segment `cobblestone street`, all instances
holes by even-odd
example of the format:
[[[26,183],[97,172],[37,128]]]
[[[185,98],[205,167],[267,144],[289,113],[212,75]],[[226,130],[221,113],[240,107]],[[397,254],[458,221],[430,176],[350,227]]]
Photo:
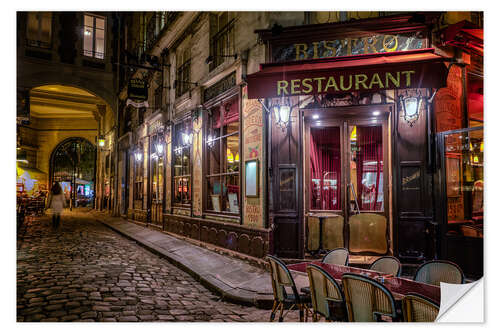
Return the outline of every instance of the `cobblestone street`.
[[[110,322],[165,321],[238,321],[243,322],[268,321],[270,311],[221,301],[219,296],[211,292],[183,271],[91,218],[91,216],[81,212],[65,212],[62,217],[60,230],[53,231],[49,217],[44,217],[27,222],[18,235],[17,266],[17,321],[89,321]],[[298,321],[298,313],[295,311],[286,316],[285,321]]]

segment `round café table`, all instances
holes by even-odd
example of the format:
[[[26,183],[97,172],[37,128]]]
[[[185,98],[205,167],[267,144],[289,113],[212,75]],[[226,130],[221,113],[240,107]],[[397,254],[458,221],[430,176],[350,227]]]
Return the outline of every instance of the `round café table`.
[[[319,219],[319,246],[317,251],[312,251],[310,252],[315,252],[314,255],[319,255],[323,254],[327,252],[327,249],[323,249],[323,229],[324,219],[329,218],[339,217],[340,215],[332,213],[326,212],[319,212],[317,213],[309,213],[310,218],[311,217],[315,217]]]

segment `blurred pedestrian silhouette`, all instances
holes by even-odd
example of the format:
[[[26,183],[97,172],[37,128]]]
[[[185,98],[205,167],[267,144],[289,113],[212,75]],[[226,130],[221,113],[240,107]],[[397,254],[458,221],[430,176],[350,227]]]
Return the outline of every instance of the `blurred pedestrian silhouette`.
[[[51,189],[47,202],[47,208],[52,209],[52,225],[54,229],[59,227],[60,223],[60,216],[65,206],[65,199],[59,182],[55,182],[55,183]]]

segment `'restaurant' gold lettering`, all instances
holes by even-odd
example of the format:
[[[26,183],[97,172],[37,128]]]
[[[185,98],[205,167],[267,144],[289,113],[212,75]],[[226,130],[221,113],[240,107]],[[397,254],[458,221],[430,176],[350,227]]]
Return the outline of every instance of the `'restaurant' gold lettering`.
[[[303,80],[302,81],[302,85],[305,87],[307,87],[307,90],[305,89],[302,90],[303,93],[310,93],[312,90],[312,86],[311,84],[312,80],[311,78],[307,78]]]
[[[400,72],[396,72],[397,76],[397,80],[390,72],[387,72],[386,75],[386,82],[385,86],[387,90],[389,87],[389,80],[392,82],[394,86],[399,88],[400,86]]]
[[[300,79],[293,79],[295,80],[291,80],[291,94],[299,94],[300,92],[301,91],[297,90],[300,86]]]
[[[383,42],[382,44],[385,51],[388,52],[392,52],[397,50],[398,44],[397,36],[393,35],[384,35]],[[388,47],[393,43],[394,41],[394,46],[392,47]]]
[[[288,86],[288,82],[286,80],[282,80],[277,82],[277,95],[280,96],[281,96],[281,91],[285,92],[284,93],[284,94],[288,94],[287,88]]]
[[[318,78],[314,78],[315,81],[317,81],[317,87],[318,85],[317,91],[320,92],[322,91],[322,80],[324,80],[327,78],[325,77],[320,77]]]
[[[307,59],[308,57],[307,52],[306,52],[308,47],[307,44],[303,43],[298,43],[300,44],[293,44],[295,45],[296,53],[296,60],[297,60],[301,59],[300,56],[300,54],[303,54],[304,57],[302,59]]]
[[[417,72],[414,70],[407,71],[385,72],[380,73],[376,72],[368,74],[363,73],[347,75],[334,75],[326,77],[320,77],[286,80],[280,80],[276,81],[277,87],[277,96],[332,92],[347,91],[354,91],[380,89],[403,88],[400,81],[404,79],[403,85],[406,89],[412,86],[413,76]]]
[[[364,45],[364,53],[367,54],[371,51],[367,50],[370,48],[373,53],[377,53],[377,48],[376,50],[375,45],[377,41],[377,36],[373,36],[372,39],[372,43],[369,42],[369,38],[371,37],[366,37],[362,38]]]
[[[369,85],[369,89],[373,89],[372,88],[374,84],[378,85],[379,90],[380,89],[383,89],[384,87],[383,83],[378,73],[374,73],[371,80]]]
[[[325,92],[331,87],[332,87],[336,90],[334,91],[339,91],[338,87],[333,76],[330,76],[324,90]]]
[[[364,89],[368,89],[368,88],[365,83],[368,78],[367,75],[363,74],[356,74],[355,77],[355,90],[359,90],[359,86],[362,85],[363,85]]]
[[[406,75],[406,87],[410,87],[411,83],[411,74],[415,74],[415,71],[402,71],[401,73],[404,75]]]
[[[344,77],[342,74],[340,77],[340,88],[344,91],[350,90],[352,87],[352,75],[349,75],[349,86],[347,87],[344,86]]]

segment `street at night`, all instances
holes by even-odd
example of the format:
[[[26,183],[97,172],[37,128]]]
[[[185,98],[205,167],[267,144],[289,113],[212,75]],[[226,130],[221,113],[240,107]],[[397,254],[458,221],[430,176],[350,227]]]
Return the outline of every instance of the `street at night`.
[[[184,10],[153,8],[146,10],[95,9],[56,11],[20,10],[16,12],[16,309],[15,322],[423,322],[445,321],[450,306],[448,285],[462,291],[481,284],[484,273],[485,174],[484,97],[484,10],[357,11],[273,10]],[[463,322],[482,322],[483,311],[478,309]]]
[[[17,272],[17,321],[96,321],[100,322],[177,321],[224,321],[241,322],[268,321],[270,311],[221,301],[219,296],[209,291],[188,274],[128,239],[114,232],[83,211],[72,213],[68,211],[63,214],[61,228],[57,232],[53,231],[48,217],[40,218],[27,222],[18,239]],[[298,313],[292,313],[286,317],[286,321],[298,321]]]

